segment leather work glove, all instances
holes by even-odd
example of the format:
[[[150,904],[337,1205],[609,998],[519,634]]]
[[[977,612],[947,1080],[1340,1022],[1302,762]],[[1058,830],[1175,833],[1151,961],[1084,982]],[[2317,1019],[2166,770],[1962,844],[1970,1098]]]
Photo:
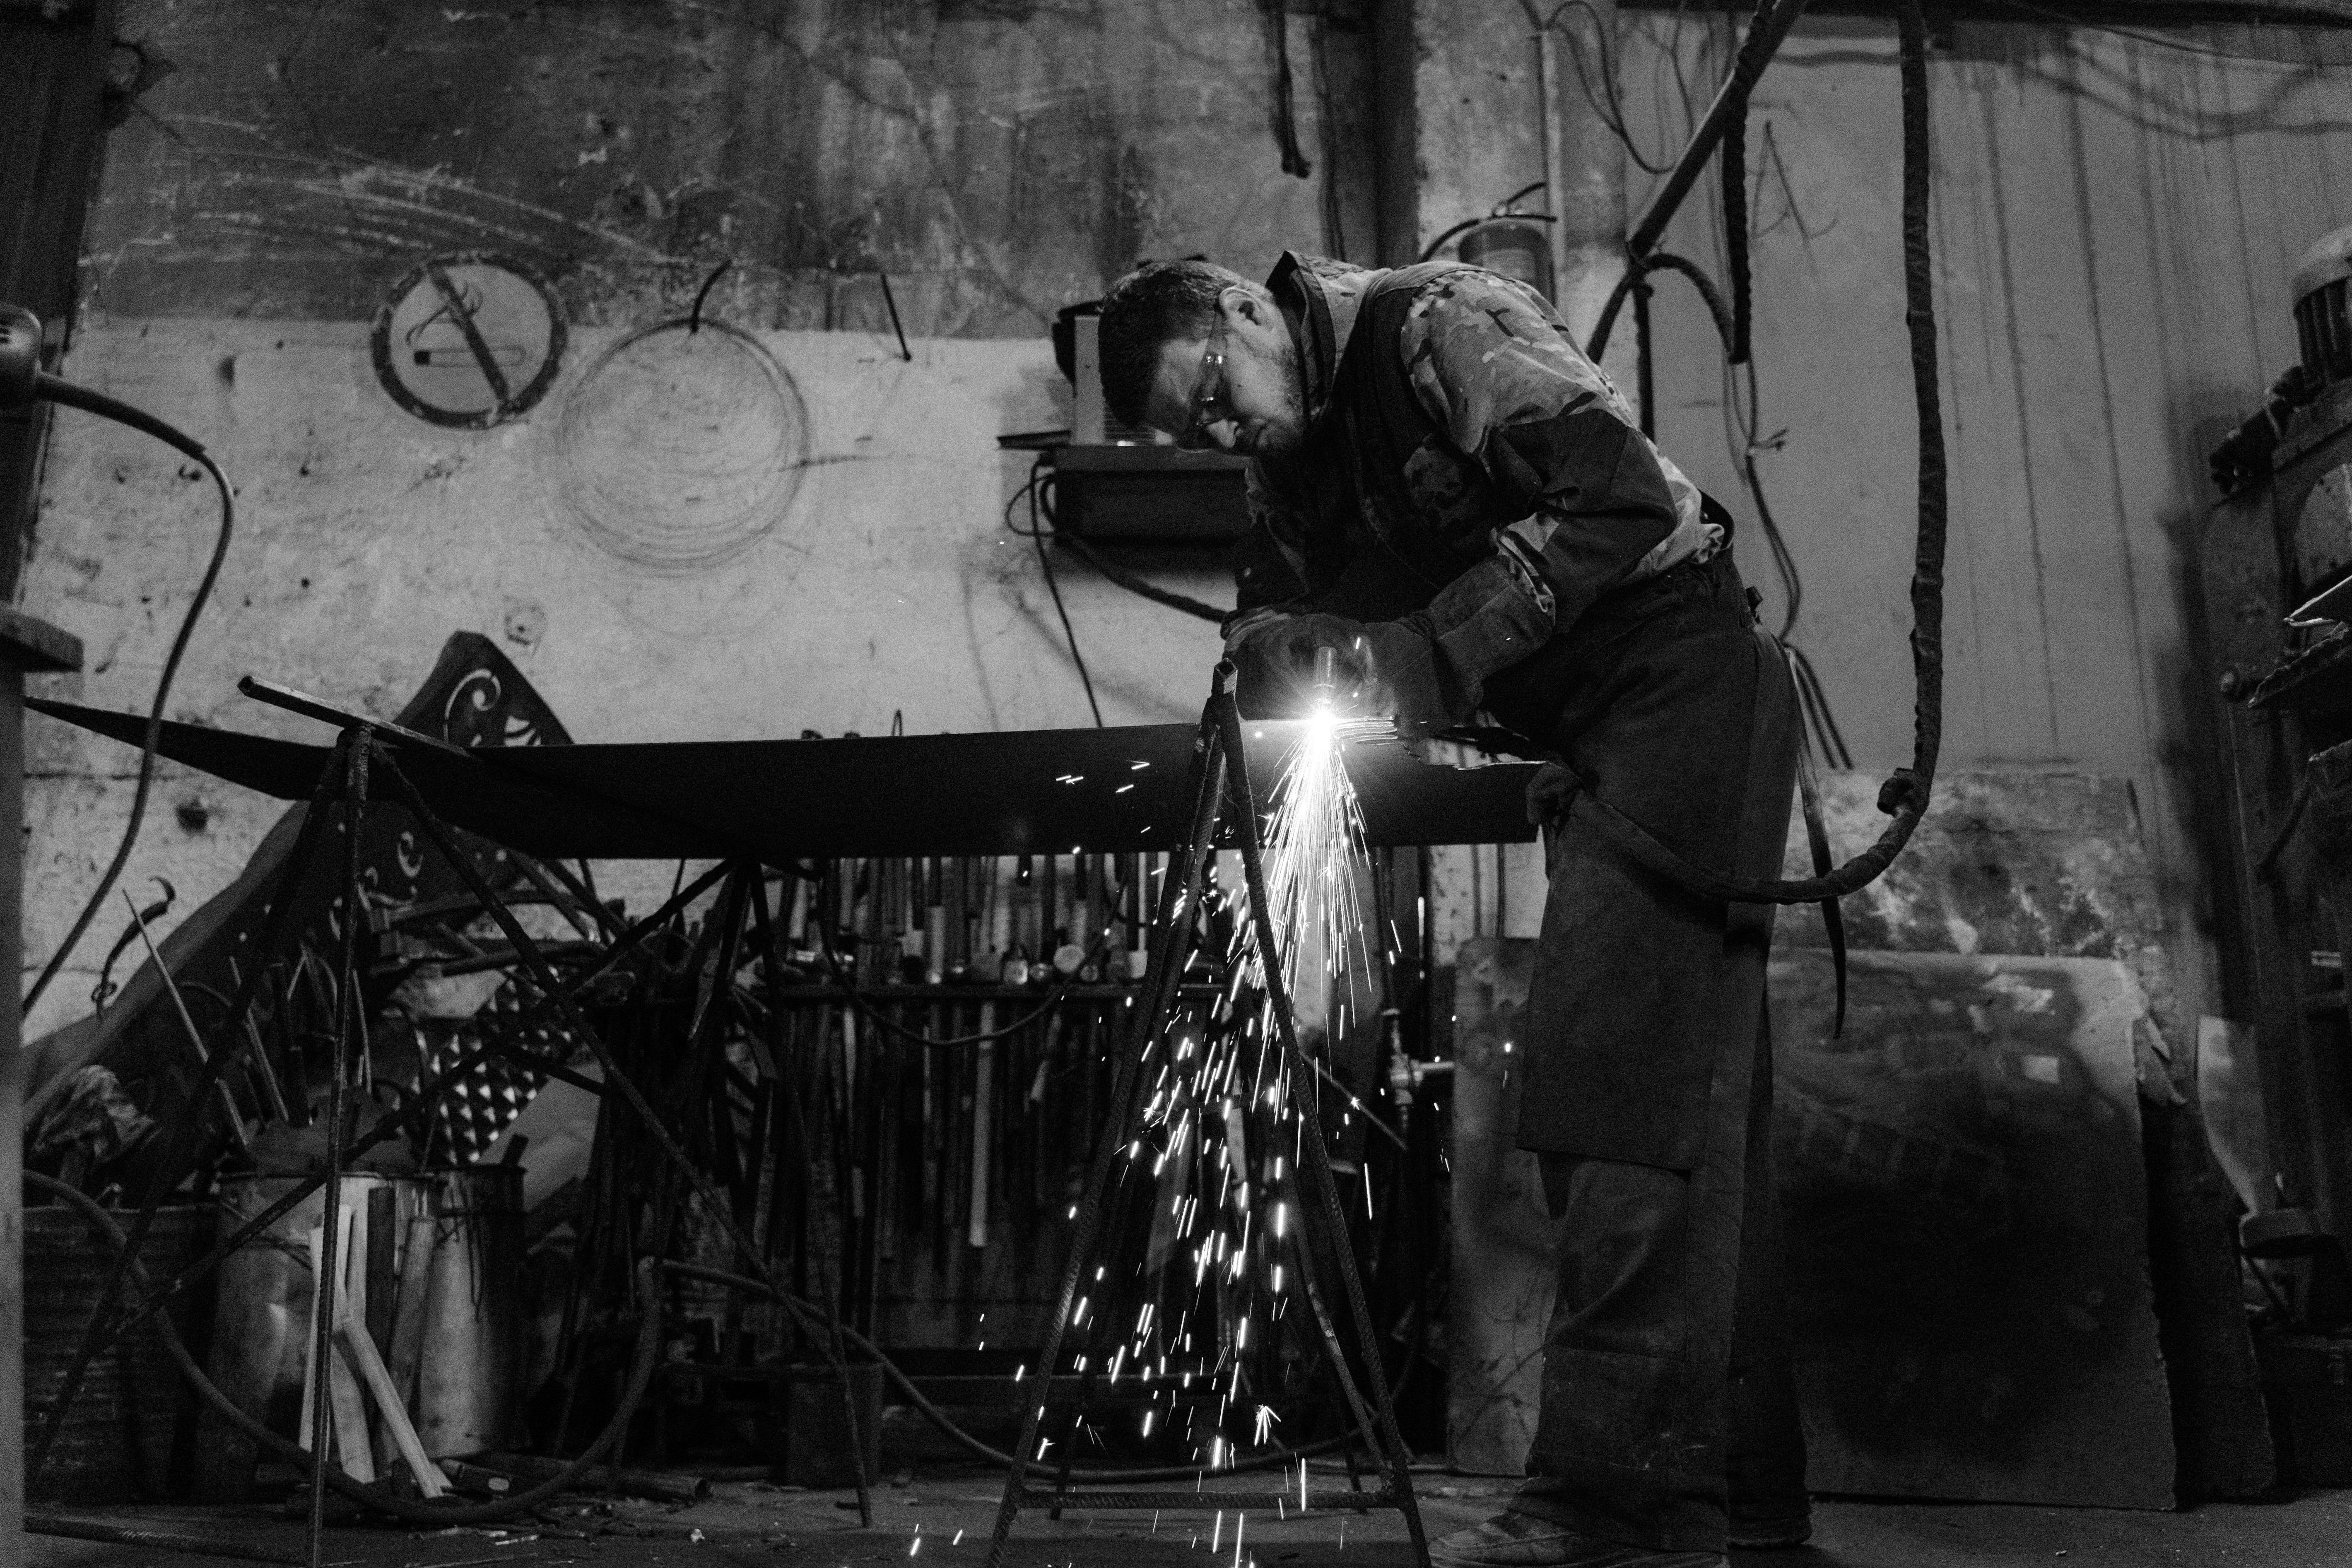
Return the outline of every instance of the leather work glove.
[[[1239,699],[1245,717],[1297,718],[1312,706],[1315,653],[1327,646],[1337,652],[1337,700],[1350,716],[1393,719],[1406,737],[1429,736],[1461,722],[1478,708],[1486,679],[1532,655],[1552,636],[1554,618],[1551,595],[1517,558],[1499,553],[1471,567],[1445,586],[1424,609],[1396,621],[1365,623],[1319,612],[1276,617],[1242,628],[1226,647],[1240,672]]]

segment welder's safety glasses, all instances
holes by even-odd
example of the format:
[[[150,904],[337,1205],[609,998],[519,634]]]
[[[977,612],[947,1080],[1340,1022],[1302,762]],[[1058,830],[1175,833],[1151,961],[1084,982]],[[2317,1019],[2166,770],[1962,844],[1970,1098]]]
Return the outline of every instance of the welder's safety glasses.
[[[1233,419],[1225,352],[1226,331],[1222,317],[1206,343],[1189,405],[1187,424],[1175,443],[1181,449],[1199,451],[1222,449],[1210,432],[1210,426]]]

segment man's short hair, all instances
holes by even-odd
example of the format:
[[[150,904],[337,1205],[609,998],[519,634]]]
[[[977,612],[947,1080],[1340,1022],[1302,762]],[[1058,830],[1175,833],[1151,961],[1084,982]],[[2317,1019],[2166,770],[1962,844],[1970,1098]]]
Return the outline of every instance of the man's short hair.
[[[1222,292],[1234,285],[1251,286],[1238,273],[1205,261],[1188,259],[1150,263],[1118,279],[1101,300],[1097,343],[1103,392],[1107,407],[1122,424],[1143,425],[1145,407],[1165,343],[1208,335],[1214,329]]]

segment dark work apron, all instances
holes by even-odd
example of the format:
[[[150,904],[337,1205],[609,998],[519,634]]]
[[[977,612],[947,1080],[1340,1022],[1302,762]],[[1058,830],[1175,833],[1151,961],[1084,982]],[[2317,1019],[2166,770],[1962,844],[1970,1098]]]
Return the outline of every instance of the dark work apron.
[[[1727,551],[1601,595],[1531,658],[1487,682],[1486,708],[1504,722],[1555,752],[1604,797],[1697,866],[1776,876],[1794,782],[1794,693],[1780,653],[1759,633]],[[1538,958],[1520,1135],[1522,1147],[1689,1170],[1696,1160],[1714,1065],[1726,1046],[1753,1047],[1771,912],[1696,900],[1574,828],[1552,851],[1549,899]],[[1297,452],[1264,465],[1287,500],[1314,508],[1306,552],[1305,606],[1362,620],[1393,620],[1421,609],[1442,586],[1493,551],[1492,531],[1536,511],[1540,495],[1497,482],[1453,444],[1423,410],[1396,345],[1415,292],[1448,269],[1436,263],[1398,270],[1367,294],[1332,376],[1332,391]],[[1728,532],[1729,516],[1709,500],[1709,517]],[[1628,540],[1628,568],[1647,545]]]

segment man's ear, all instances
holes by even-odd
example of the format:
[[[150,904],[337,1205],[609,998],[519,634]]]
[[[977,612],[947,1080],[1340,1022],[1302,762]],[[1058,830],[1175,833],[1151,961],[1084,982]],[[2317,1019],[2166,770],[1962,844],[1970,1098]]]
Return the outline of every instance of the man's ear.
[[[1278,319],[1278,310],[1271,298],[1241,284],[1234,284],[1225,289],[1219,302],[1231,322],[1244,322],[1262,328]]]

